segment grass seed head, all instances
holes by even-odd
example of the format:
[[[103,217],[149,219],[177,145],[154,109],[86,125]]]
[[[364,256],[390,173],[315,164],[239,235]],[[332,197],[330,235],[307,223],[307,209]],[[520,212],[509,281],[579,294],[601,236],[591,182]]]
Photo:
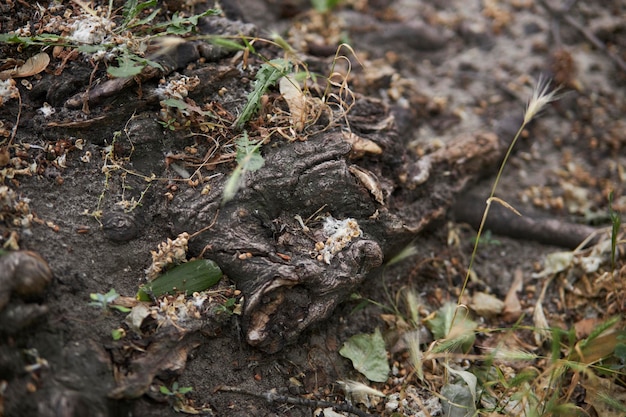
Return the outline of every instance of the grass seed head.
[[[558,99],[560,97],[556,93],[561,89],[558,87],[549,92],[551,80],[540,76],[537,84],[528,103],[524,116],[524,125],[528,124],[533,118],[537,116],[546,105]]]

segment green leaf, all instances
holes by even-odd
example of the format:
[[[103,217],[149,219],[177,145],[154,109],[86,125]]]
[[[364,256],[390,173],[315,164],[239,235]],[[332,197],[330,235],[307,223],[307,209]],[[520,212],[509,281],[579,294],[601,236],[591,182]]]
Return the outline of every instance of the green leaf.
[[[236,160],[238,164],[231,174],[224,187],[222,199],[222,205],[233,199],[237,192],[241,188],[247,172],[253,172],[261,168],[264,164],[264,160],[260,152],[260,148],[263,142],[262,140],[255,143],[249,140],[247,133],[244,130],[244,135],[236,140]]]
[[[164,71],[164,69],[161,64],[158,63],[158,62],[143,58],[136,57],[136,60],[141,63],[158,69],[162,71]]]
[[[217,46],[227,49],[236,50],[244,50],[247,48],[239,43],[239,42],[231,40],[226,38],[220,37],[209,38],[209,42],[214,45]]]
[[[102,50],[104,46],[100,45],[93,45],[83,44],[85,45],[81,45],[76,48],[79,52],[86,54],[91,54]]]
[[[622,363],[626,363],[626,343],[620,342],[622,343],[618,343],[615,347],[614,352],[615,357],[619,359]],[[619,341],[619,336],[618,339]]]
[[[475,340],[475,336],[474,331],[477,326],[476,322],[468,318],[466,311],[461,310],[457,311],[457,306],[453,303],[445,303],[437,312],[434,318],[426,322],[426,324],[432,332],[435,338],[441,341],[438,351],[443,351],[454,350],[460,346],[465,353],[471,348]]]
[[[105,294],[97,293],[90,293],[90,299],[97,302],[93,304],[100,305],[104,305],[108,304],[112,302],[119,297],[119,295],[116,291],[115,289],[111,289],[110,291]]]
[[[113,309],[115,309],[123,313],[127,313],[131,311],[131,309],[130,308],[118,305],[111,305],[110,307]]]
[[[155,25],[155,27],[160,28],[166,28],[166,33],[179,35],[186,34],[193,31],[196,27],[199,19],[206,16],[218,15],[222,12],[217,9],[210,9],[200,14],[196,15],[186,18],[182,17],[177,13],[173,14],[171,21]]]
[[[159,388],[160,392],[165,395],[173,395],[172,391],[170,391],[170,389],[163,385],[162,384]]]
[[[112,302],[118,298],[120,296],[119,295],[116,290],[112,288],[112,289],[103,296],[104,297],[104,301],[108,304]]]
[[[112,66],[107,69],[107,73],[112,76],[116,78],[123,78],[132,77],[139,74],[143,69],[146,65],[143,63],[141,63],[127,55],[123,55],[118,58],[118,66],[114,67]]]
[[[243,166],[246,171],[255,171],[261,168],[264,164],[264,160],[260,153],[260,146],[262,145],[262,141],[255,143],[250,141],[246,133],[241,137],[236,140],[236,145],[237,149],[236,156],[236,160],[239,165]]]
[[[222,278],[222,271],[214,261],[206,259],[201,259],[184,263],[175,267],[139,288],[136,298],[141,301],[150,301],[152,296],[158,297],[165,294],[176,294],[181,293],[190,294],[194,292],[202,291],[216,284]]]
[[[466,384],[471,394],[473,403],[477,402],[477,383],[478,385],[477,377],[472,373],[467,371],[461,370],[457,370],[451,367],[444,363],[444,365],[450,374],[460,377]]]
[[[333,9],[334,8],[339,4],[340,0],[311,0],[311,2],[315,10],[320,13],[326,13]]]
[[[193,391],[193,387],[180,387],[177,392],[183,395]]]
[[[270,87],[276,84],[279,79],[291,71],[292,65],[288,60],[282,59],[274,59],[263,64],[256,75],[253,91],[249,93],[246,104],[242,110],[240,115],[235,122],[235,127],[240,128],[256,113],[260,106],[261,98]]]
[[[443,415],[446,417],[472,417],[476,411],[476,407],[472,399],[471,392],[467,386],[459,384],[445,384],[441,390]]]
[[[132,77],[139,74],[147,65],[163,70],[163,67],[157,62],[144,58],[138,56],[127,51],[125,51],[121,56],[117,58],[118,63],[118,67],[110,67],[106,70],[110,75],[116,78],[123,78]]]
[[[123,336],[124,338],[125,333],[123,329],[114,329],[111,331],[111,335],[114,341],[115,340],[120,340]]]
[[[241,186],[243,169],[241,166],[237,166],[231,174],[225,184],[222,199],[222,205],[233,199],[237,192]]]
[[[155,0],[149,0],[139,4],[137,0],[126,0],[124,6],[123,13],[124,21],[121,28],[136,26],[143,23],[134,23],[133,20],[146,8],[155,6],[158,2]],[[156,10],[157,13],[160,10]],[[153,12],[153,14],[157,14]]]
[[[27,37],[20,37],[15,34],[11,34],[3,33],[5,34],[0,34],[0,42],[5,43],[26,43],[32,39],[33,38]]]
[[[155,9],[150,15],[145,18],[131,24],[129,24],[128,28],[130,28],[144,25],[150,22],[157,16],[161,9]]]
[[[379,382],[386,382],[390,369],[387,359],[387,353],[385,348],[385,344],[379,329],[376,329],[375,334],[361,334],[353,336],[345,342],[339,352],[341,356],[345,357],[351,360],[355,369],[367,377],[370,381]]]
[[[434,318],[426,322],[427,326],[431,331],[435,339],[444,339],[448,334],[452,325],[452,320],[456,307],[456,305],[452,303],[447,303],[439,309]]]
[[[180,99],[174,98],[169,98],[163,101],[163,103],[168,107],[181,109],[185,109],[188,107],[187,103]]]
[[[182,35],[187,33],[191,31],[193,27],[187,27],[191,24],[185,19],[180,17],[178,13],[174,13],[170,22],[168,22],[166,33],[171,34],[178,35]]]
[[[48,45],[55,44],[63,40],[61,36],[53,34],[45,33],[31,37],[21,37],[14,34],[0,34],[0,43],[11,43],[29,45]]]

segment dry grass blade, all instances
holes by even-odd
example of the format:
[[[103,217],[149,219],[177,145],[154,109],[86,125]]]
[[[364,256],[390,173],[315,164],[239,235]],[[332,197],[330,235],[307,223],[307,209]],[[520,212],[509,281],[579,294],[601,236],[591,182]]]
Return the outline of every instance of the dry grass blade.
[[[492,197],[488,200],[488,204],[489,204],[493,201],[497,202],[504,207],[508,209],[514,213],[519,216],[523,216],[520,212],[507,202],[497,197]]]

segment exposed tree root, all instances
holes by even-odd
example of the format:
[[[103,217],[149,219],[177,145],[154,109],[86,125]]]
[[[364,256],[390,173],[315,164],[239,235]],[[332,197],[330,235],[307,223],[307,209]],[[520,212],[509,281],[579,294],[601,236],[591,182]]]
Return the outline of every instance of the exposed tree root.
[[[510,210],[498,204],[492,204],[485,225],[485,229],[497,234],[519,239],[531,240],[546,244],[573,249],[577,247],[590,235],[595,232],[595,228],[585,225],[566,222],[555,218],[543,218],[532,214],[519,216]],[[453,214],[456,221],[468,223],[476,229],[480,223],[486,203],[484,199],[472,194],[466,194],[456,199],[456,203],[453,207]]]

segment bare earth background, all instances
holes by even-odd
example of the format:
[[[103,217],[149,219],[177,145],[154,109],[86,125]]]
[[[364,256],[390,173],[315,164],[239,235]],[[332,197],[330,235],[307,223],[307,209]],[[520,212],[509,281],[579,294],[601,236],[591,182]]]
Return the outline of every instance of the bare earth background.
[[[0,340],[0,416],[165,416],[178,414],[158,391],[159,385],[193,387],[188,397],[205,415],[232,416],[265,415],[310,416],[311,408],[265,401],[251,396],[214,391],[222,384],[261,394],[274,389],[287,395],[334,401],[345,399],[337,380],[363,379],[337,351],[351,335],[390,329],[374,302],[355,310],[360,301],[344,301],[329,318],[301,334],[296,343],[270,355],[246,345],[237,315],[219,314],[205,335],[172,343],[143,363],[132,363],[133,354],[148,348],[140,342],[114,342],[110,331],[121,326],[125,315],[88,306],[90,293],[105,293],[112,288],[124,296],[133,297],[159,243],[175,236],[166,195],[194,188],[185,182],[156,182],[147,189],[144,179],[115,172],[101,203],[105,213],[121,201],[141,201],[131,239],[113,239],[90,214],[97,208],[104,189],[103,159],[116,131],[125,131],[117,143],[119,156],[130,155],[131,140],[135,149],[125,169],[162,178],[180,179],[164,155],[177,155],[198,144],[198,139],[172,133],[157,122],[159,103],[148,103],[136,118],[122,100],[103,108],[96,106],[81,120],[66,120],[65,100],[87,88],[93,67],[79,54],[64,62],[54,57],[46,72],[29,78],[30,87],[17,82],[22,102],[20,123],[2,170],[38,164],[37,173],[9,176],[3,171],[4,200],[0,200],[0,242],[8,248],[15,238],[20,248],[38,252],[49,264],[54,277],[41,302],[48,310],[44,317],[18,331],[3,331]],[[327,71],[339,40],[347,41],[356,53],[348,83],[353,92],[381,100],[389,107],[401,138],[415,155],[427,155],[462,134],[492,131],[506,147],[522,121],[524,105],[541,73],[563,85],[563,95],[524,134],[506,169],[497,195],[524,213],[599,227],[608,225],[608,194],[614,192],[613,210],[626,213],[626,113],[624,68],[565,21],[556,19],[538,1],[345,1],[323,22],[305,1],[243,1],[223,5],[230,16],[255,25],[259,38],[279,33],[298,50],[308,51],[320,72]],[[386,307],[409,287],[416,289],[432,312],[447,300],[456,301],[472,249],[473,229],[454,220],[451,212],[428,227],[415,242],[419,253],[397,265],[375,271],[357,293]],[[542,283],[531,275],[541,270],[544,255],[563,248],[494,235],[490,244],[481,245],[475,267],[477,279],[469,285],[469,296],[480,289],[503,299],[517,271],[523,275],[522,308],[530,314]],[[623,60],[626,56],[626,4],[618,1],[579,2],[567,13]],[[219,103],[219,89],[229,91],[221,103],[228,108],[242,108],[255,69],[241,69],[241,55],[229,55],[217,63],[197,62],[196,66],[222,65],[219,78],[202,81],[210,98]],[[563,286],[554,285],[546,303],[550,324],[568,326],[583,319],[619,313],[615,305],[591,302],[573,309],[563,303]],[[139,374],[153,367],[157,375],[148,394],[135,399],[112,400],[107,397],[121,377],[113,371],[132,367]],[[0,4],[2,34],[37,21],[37,7],[17,1]],[[495,169],[457,198],[456,212],[463,212],[464,202],[487,199]],[[18,116],[19,101],[5,98],[0,113],[5,146]],[[0,45],[0,59],[27,58],[37,52],[37,46],[19,52],[15,45]],[[226,280],[214,301],[220,303],[237,294]],[[387,383],[371,384],[388,393],[400,385],[393,376]],[[65,9],[81,13],[74,3],[62,2],[52,14],[63,15]],[[390,362],[401,368],[408,357],[402,351],[391,354]],[[219,165],[213,172],[225,175],[235,166],[232,162]],[[391,415],[382,403],[367,410],[372,414]],[[169,348],[179,342],[186,347],[175,351],[186,358],[172,358]],[[47,102],[57,111],[47,118],[39,110]],[[433,395],[422,387],[416,388],[424,401]],[[27,214],[33,215],[23,228],[16,220]],[[210,231],[205,243],[192,246],[195,255],[210,239]],[[38,359],[46,364],[26,371]],[[28,204],[22,213],[14,201]],[[136,97],[135,86],[124,94]],[[14,157],[28,162],[18,167]],[[497,328],[499,317],[488,323]],[[67,154],[62,164],[55,158]]]

